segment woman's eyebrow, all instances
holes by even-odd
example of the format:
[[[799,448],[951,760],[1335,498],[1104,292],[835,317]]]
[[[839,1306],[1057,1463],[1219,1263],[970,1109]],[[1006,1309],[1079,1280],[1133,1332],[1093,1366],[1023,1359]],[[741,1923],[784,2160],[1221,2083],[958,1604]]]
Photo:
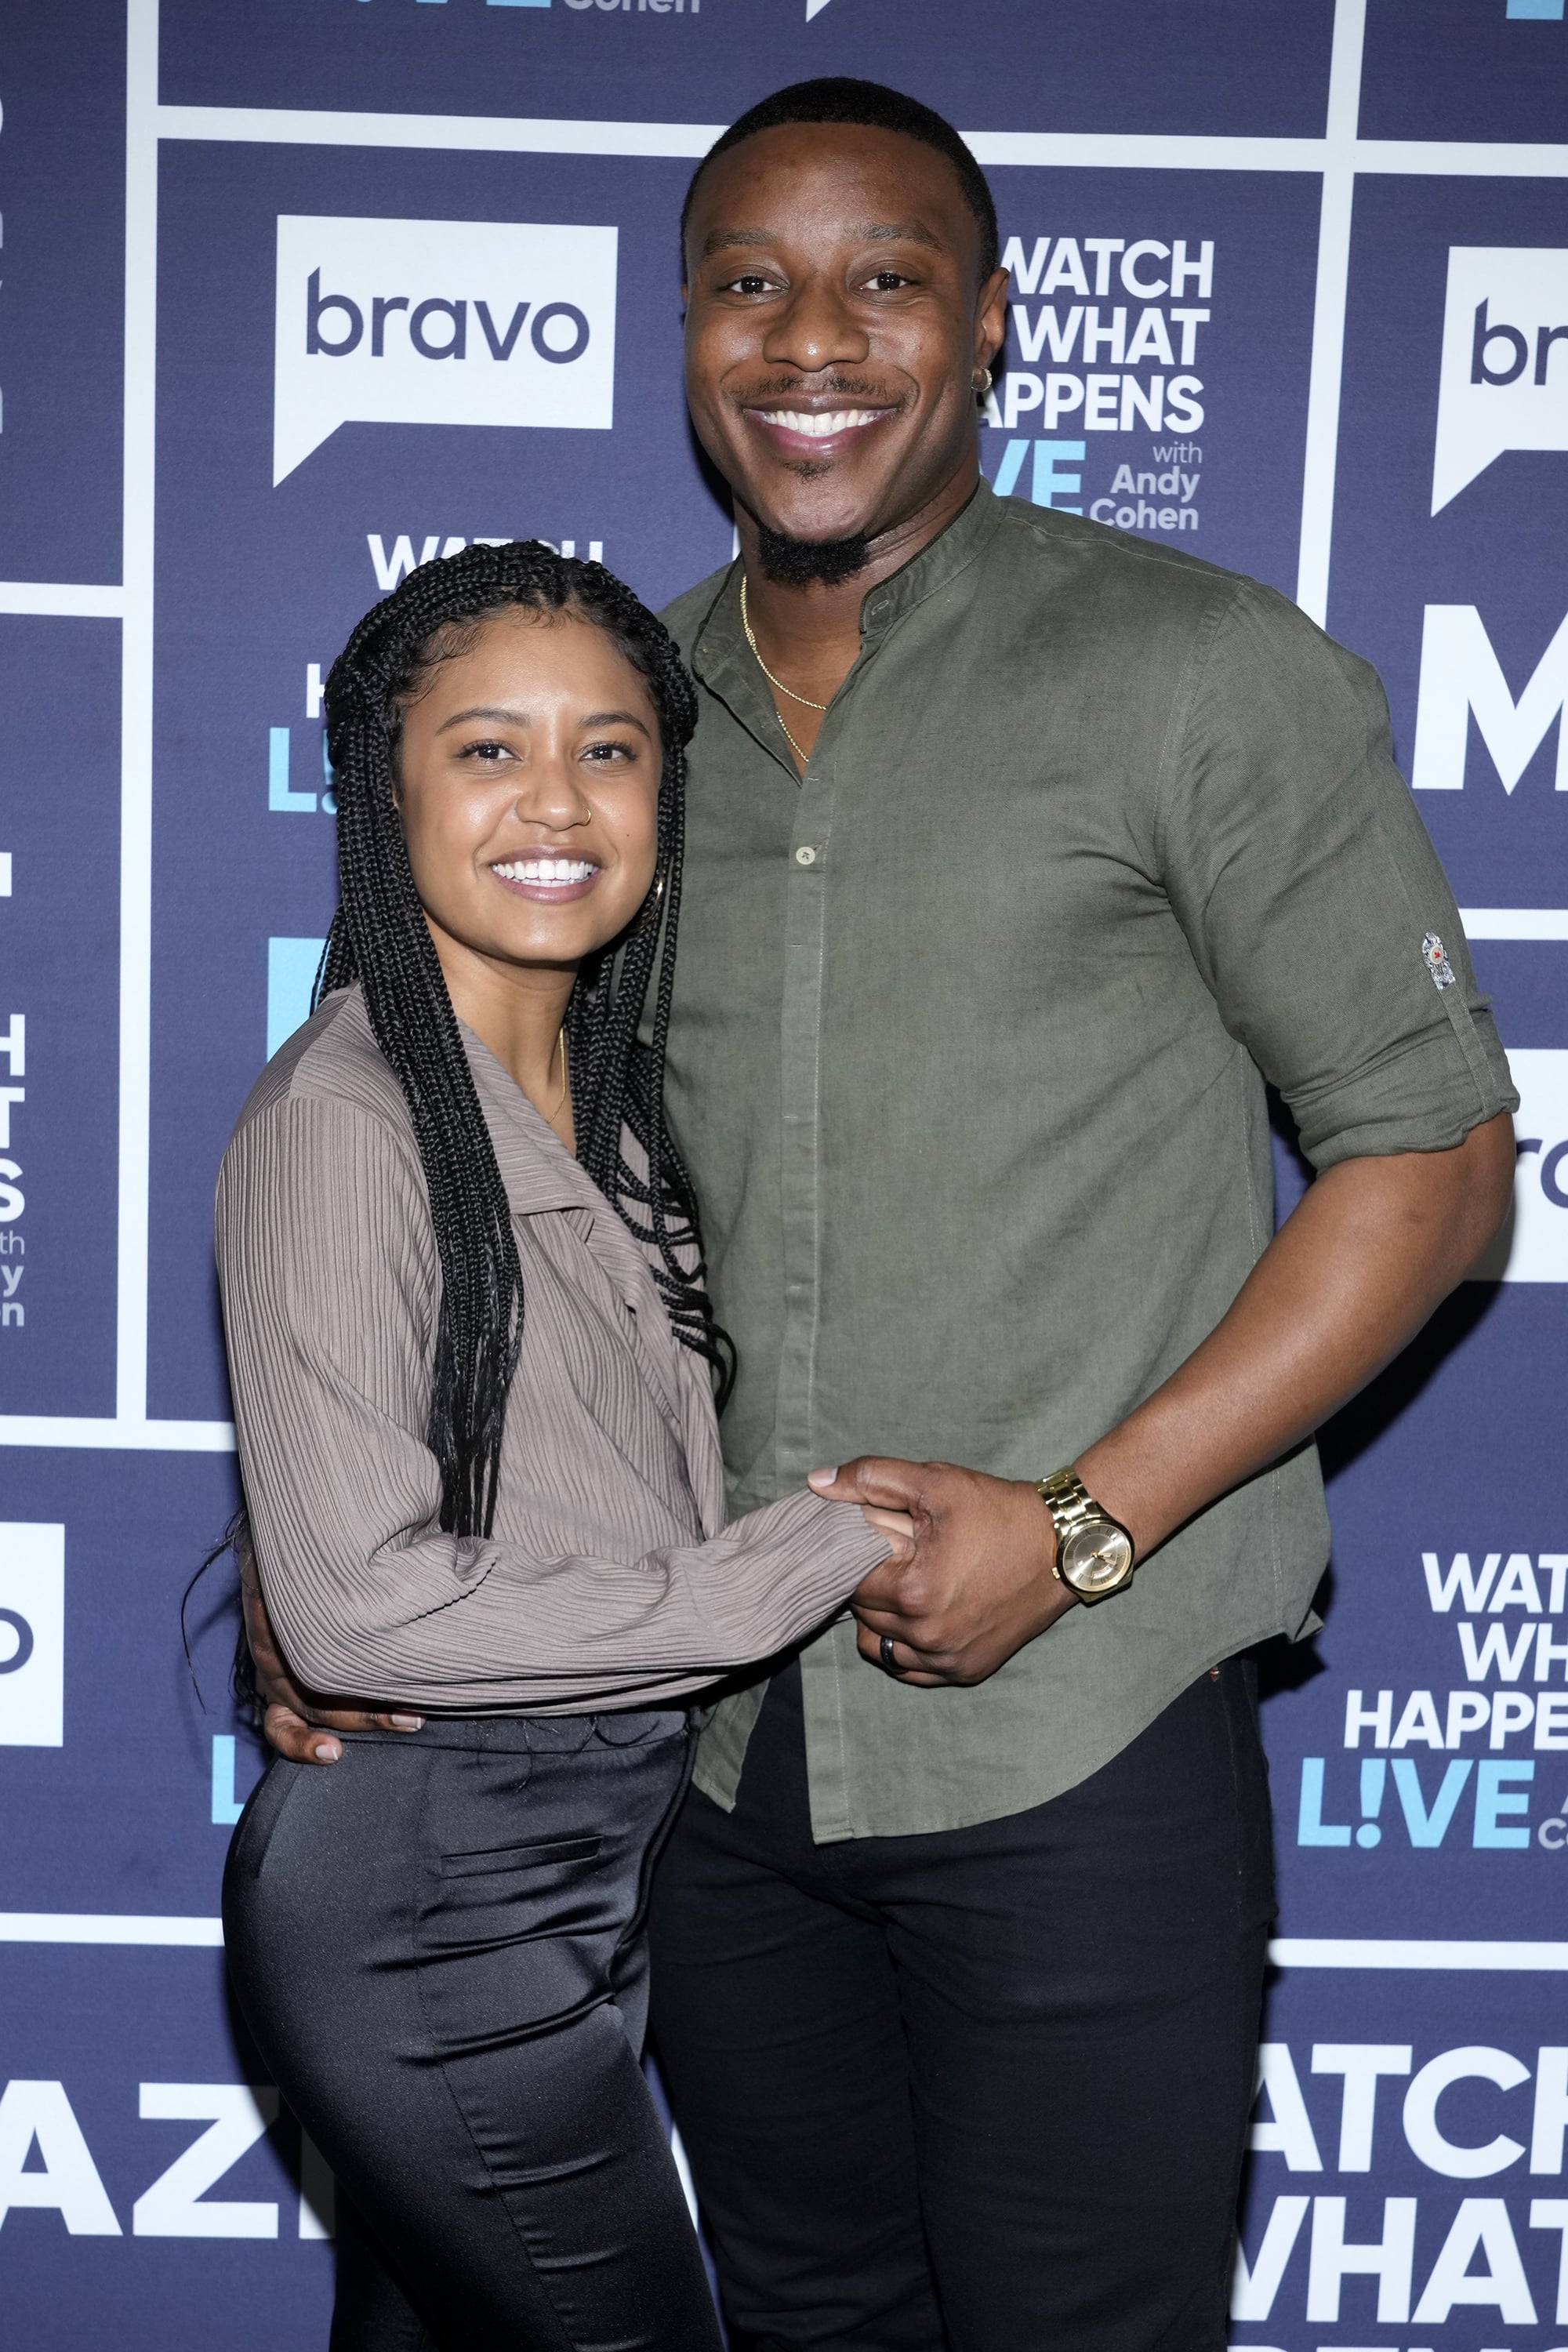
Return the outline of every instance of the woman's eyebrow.
[[[451,715],[437,730],[438,734],[452,728],[475,719],[485,719],[520,726],[531,725],[531,714],[524,710],[501,706],[472,706]]]
[[[651,742],[651,732],[644,721],[630,710],[616,709],[590,714],[579,723],[586,728],[617,724],[628,725],[637,730]]]
[[[502,706],[472,706],[449,716],[437,730],[437,735],[463,724],[476,720],[486,720],[522,727],[531,726],[531,714],[527,711]],[[588,728],[616,724],[630,725],[652,742],[651,730],[633,710],[613,709],[588,714],[577,723]]]

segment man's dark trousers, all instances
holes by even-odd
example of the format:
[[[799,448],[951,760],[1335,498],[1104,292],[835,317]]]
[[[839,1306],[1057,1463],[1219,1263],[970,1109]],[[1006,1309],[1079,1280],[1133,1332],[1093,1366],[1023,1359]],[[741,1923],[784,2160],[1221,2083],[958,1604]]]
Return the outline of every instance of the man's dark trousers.
[[[1273,1887],[1270,1818],[1251,1663],[1234,1659],[1201,1678],[1090,1780],[1041,1807],[961,1831],[814,1845],[810,1834],[798,1668],[774,1678],[752,1737],[733,1814],[693,1792],[658,1873],[652,1916],[653,2033],[714,2243],[731,2341],[750,2352],[1220,2352]]]

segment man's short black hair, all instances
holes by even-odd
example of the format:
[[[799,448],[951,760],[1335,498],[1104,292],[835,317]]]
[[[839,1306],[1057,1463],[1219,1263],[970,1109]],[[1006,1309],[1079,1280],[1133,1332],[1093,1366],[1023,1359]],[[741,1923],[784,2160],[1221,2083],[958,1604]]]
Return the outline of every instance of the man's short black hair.
[[[825,123],[872,127],[900,132],[935,150],[948,160],[955,171],[965,203],[980,230],[980,277],[983,284],[998,265],[999,234],[994,203],[984,173],[963,139],[944,118],[920,101],[876,82],[847,77],[826,77],[793,84],[757,102],[722,133],[699,164],[687,191],[680,225],[683,253],[691,206],[703,173],[719,157],[752,135],[774,127],[797,123]]]

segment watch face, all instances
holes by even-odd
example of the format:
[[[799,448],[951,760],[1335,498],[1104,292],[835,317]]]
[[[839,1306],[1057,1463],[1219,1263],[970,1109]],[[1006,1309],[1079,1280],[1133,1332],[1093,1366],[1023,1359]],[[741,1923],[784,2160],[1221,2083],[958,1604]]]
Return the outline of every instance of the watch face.
[[[1132,1562],[1132,1546],[1125,1530],[1101,1520],[1069,1534],[1064,1546],[1061,1566],[1063,1578],[1076,1591],[1096,1597],[1116,1590],[1128,1577]]]

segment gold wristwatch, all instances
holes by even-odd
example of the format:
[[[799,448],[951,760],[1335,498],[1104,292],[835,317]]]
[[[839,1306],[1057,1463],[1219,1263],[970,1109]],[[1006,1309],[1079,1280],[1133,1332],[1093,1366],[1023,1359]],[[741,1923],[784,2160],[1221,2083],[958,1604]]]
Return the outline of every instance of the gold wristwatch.
[[[1037,1483],[1037,1490],[1052,1516],[1057,1535],[1053,1571],[1086,1604],[1092,1605],[1130,1585],[1135,1570],[1135,1548],[1130,1532],[1093,1499],[1070,1466]]]

